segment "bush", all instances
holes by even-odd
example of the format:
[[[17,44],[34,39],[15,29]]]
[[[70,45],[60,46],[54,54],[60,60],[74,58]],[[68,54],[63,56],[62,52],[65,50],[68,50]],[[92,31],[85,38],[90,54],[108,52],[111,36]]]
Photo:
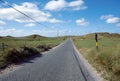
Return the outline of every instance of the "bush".
[[[9,63],[16,63],[20,61],[21,59],[20,57],[19,59],[20,53],[18,50],[14,49],[13,49],[9,51],[8,52],[5,57],[6,61]]]
[[[24,59],[37,54],[41,54],[34,48],[30,47],[21,47],[21,49],[19,51],[16,49],[15,48],[9,51],[8,52],[4,58],[6,59],[7,63],[17,63],[23,60],[24,60]]]
[[[40,49],[40,51],[47,51],[53,47],[55,46],[53,45],[38,45],[36,48]]]
[[[112,52],[111,54],[109,49],[109,51],[107,50],[108,51],[105,50],[101,52],[100,52],[96,58],[97,62],[98,62],[104,67],[107,69],[110,69],[112,66],[112,55],[113,57]],[[109,67],[108,68],[108,66],[109,66]]]
[[[0,69],[2,69],[6,67],[7,66],[6,61],[4,58],[0,58]]]
[[[22,50],[20,52],[22,53],[20,53],[22,57],[29,57],[36,54],[40,54],[39,53],[35,48],[29,47],[22,47]]]
[[[93,49],[92,49],[90,54],[89,57],[90,55],[89,59],[90,57],[93,59],[91,59],[94,64],[99,65],[99,66],[96,66],[97,70],[99,67],[100,66],[100,70],[101,68],[100,72],[101,71],[105,70],[107,73],[107,75],[105,76],[103,76],[111,81],[116,81],[120,80],[120,76],[119,78],[120,74],[120,51],[118,49],[120,48],[114,48],[110,47],[112,48],[107,49],[109,48],[103,48],[99,50]]]

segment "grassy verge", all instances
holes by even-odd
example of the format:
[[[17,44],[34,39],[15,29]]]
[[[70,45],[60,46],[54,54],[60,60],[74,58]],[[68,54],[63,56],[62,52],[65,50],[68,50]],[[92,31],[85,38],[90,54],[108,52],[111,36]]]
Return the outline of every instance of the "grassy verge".
[[[65,40],[61,37],[57,38],[47,38],[43,37],[35,38],[31,37],[27,38],[29,37],[18,38],[8,37],[3,37],[5,38],[0,38],[0,68],[3,68],[9,64],[14,63],[18,63],[25,59],[35,55],[37,54],[41,54],[41,52],[46,51],[59,44]],[[4,51],[2,48],[2,43],[4,43]]]
[[[92,64],[93,67],[97,69],[96,70],[100,73],[102,77],[109,81],[120,81],[120,38],[104,38],[100,40],[99,41],[99,49],[96,49],[95,44],[95,40],[93,39],[83,39],[80,37],[74,37],[73,40],[74,38],[74,42],[77,47],[83,56],[88,60],[90,64]]]

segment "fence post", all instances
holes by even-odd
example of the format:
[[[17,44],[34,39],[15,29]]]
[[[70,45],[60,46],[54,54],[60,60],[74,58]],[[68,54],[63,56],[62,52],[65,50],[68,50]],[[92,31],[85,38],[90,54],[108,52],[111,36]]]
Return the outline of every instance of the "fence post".
[[[2,43],[2,49],[4,53],[4,48],[5,46],[3,42]]]
[[[95,33],[95,37],[96,43],[96,47],[98,50],[98,37],[97,33]]]

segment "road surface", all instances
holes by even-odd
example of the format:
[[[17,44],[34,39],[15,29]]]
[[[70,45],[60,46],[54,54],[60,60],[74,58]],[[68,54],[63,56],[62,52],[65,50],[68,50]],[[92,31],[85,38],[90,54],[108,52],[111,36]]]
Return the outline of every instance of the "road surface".
[[[80,59],[79,60],[78,54],[75,49],[71,39],[67,39],[64,43],[58,46],[54,49],[48,52],[41,57],[36,57],[35,59],[31,60],[26,63],[22,64],[23,67],[19,68],[19,69],[6,74],[0,76],[0,81],[95,81],[95,79],[89,73],[84,65]]]

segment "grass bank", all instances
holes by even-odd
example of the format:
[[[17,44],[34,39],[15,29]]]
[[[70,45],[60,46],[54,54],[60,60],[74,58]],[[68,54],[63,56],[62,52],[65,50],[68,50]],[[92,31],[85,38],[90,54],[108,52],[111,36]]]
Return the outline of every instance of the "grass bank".
[[[23,37],[1,37],[0,40],[0,68],[3,68],[9,64],[14,63],[18,63],[25,59],[35,55],[37,54],[41,54],[41,52],[46,51],[59,44],[64,41],[64,38],[61,37],[57,38],[53,38],[41,37],[37,35],[35,35],[37,37],[34,37],[34,35],[33,36]],[[4,47],[3,45],[4,43]]]
[[[104,37],[99,40],[99,48],[97,49],[96,50],[94,37],[92,38],[84,38],[83,40],[83,37],[73,37],[74,42],[76,46],[79,50],[81,54],[83,54],[84,57],[88,60],[90,64],[92,64],[93,67],[97,69],[96,70],[100,73],[103,78],[109,81],[120,81],[120,38],[108,38]]]

